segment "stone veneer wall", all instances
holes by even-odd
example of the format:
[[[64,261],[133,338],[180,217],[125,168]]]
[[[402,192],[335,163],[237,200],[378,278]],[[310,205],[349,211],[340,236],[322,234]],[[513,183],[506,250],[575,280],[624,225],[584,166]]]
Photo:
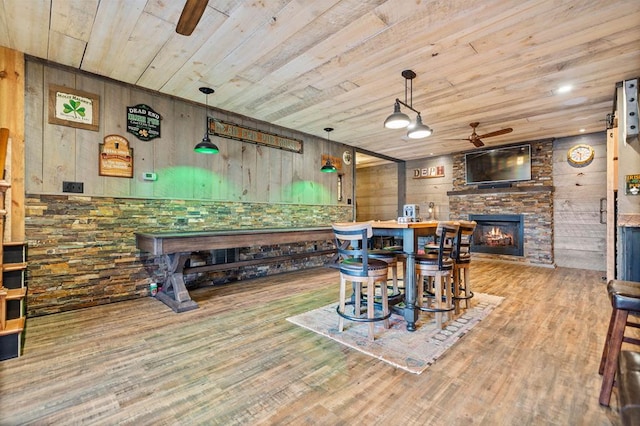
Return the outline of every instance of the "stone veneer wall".
[[[77,309],[129,299],[147,296],[150,283],[164,281],[164,267],[161,259],[149,256],[135,248],[135,232],[195,230],[214,230],[327,226],[336,221],[348,221],[352,219],[352,206],[222,202],[198,200],[174,200],[45,195],[27,195],[25,230],[28,247],[28,264],[27,277],[28,287],[27,308],[29,317]],[[189,281],[226,282],[323,265],[327,257],[316,256],[291,261],[189,277]],[[280,247],[251,248],[239,253],[243,259],[266,255],[278,255],[285,251],[299,252],[333,248],[331,242],[324,241],[317,244],[303,244]]]
[[[533,264],[554,265],[553,242],[553,140],[531,141],[532,159],[532,177],[530,181],[514,183],[511,188],[487,189],[478,189],[477,185],[465,185],[464,153],[456,154],[453,160],[454,189],[448,193],[451,219],[468,219],[469,214],[522,214],[524,218],[524,257],[480,254],[485,257],[520,261]]]

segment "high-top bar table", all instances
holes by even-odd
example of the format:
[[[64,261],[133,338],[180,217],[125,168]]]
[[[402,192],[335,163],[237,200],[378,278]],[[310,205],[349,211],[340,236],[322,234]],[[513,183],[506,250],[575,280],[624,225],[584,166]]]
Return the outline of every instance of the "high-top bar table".
[[[404,271],[405,303],[403,310],[403,314],[404,318],[407,323],[407,331],[416,331],[415,324],[418,318],[419,310],[416,306],[417,288],[415,262],[415,256],[418,250],[418,237],[434,235],[438,225],[437,221],[414,222],[408,223],[399,223],[394,220],[389,221],[371,221],[374,236],[389,236],[402,238],[403,242],[403,250],[406,256],[406,270]]]

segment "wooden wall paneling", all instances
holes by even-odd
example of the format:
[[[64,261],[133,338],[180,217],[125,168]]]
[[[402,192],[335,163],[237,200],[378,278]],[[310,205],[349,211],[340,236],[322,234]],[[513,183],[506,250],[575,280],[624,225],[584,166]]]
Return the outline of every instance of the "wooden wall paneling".
[[[76,172],[76,157],[75,148],[76,128],[55,124],[47,123],[48,111],[49,88],[50,84],[75,88],[76,74],[56,68],[49,67],[45,69],[43,93],[44,97],[44,128],[42,148],[42,156],[45,160],[43,164],[43,175],[44,179],[42,188],[44,193],[62,193],[62,181],[75,181],[77,177]]]
[[[106,191],[104,187],[105,179],[99,175],[99,144],[103,142],[105,136],[103,123],[104,111],[102,107],[104,100],[104,82],[93,77],[87,76],[83,74],[76,74],[76,89],[91,93],[99,96],[100,102],[100,114],[101,112],[99,131],[95,131],[76,129],[76,164],[75,181],[83,182],[84,193],[88,195],[104,195]]]
[[[554,143],[553,155],[554,213],[553,221],[554,237],[554,262],[559,266],[606,271],[606,224],[601,223],[600,210],[600,199],[606,198],[607,150],[605,133],[598,133],[582,136],[557,139]],[[587,166],[578,168],[570,166],[567,161],[567,152],[570,147],[579,143],[591,144],[595,151],[594,160]]]
[[[357,196],[356,200],[357,204],[357,220],[388,220],[397,218],[400,214],[397,210],[398,191],[397,168],[397,163],[388,163],[383,165],[363,168],[357,170]]]
[[[226,145],[226,153],[223,157],[226,169],[226,174],[225,174],[227,190],[227,195],[226,199],[236,201],[242,201],[242,195],[243,172],[242,167],[242,148],[245,143],[237,140],[229,139]],[[232,122],[239,125],[246,125],[243,120],[236,118]]]
[[[156,151],[155,146],[161,143],[162,138],[172,137],[173,121],[173,101],[165,96],[155,95],[147,91],[132,88],[131,92],[130,103],[126,106],[134,106],[140,104],[145,104],[149,106],[161,116],[161,137],[153,139],[149,141],[143,141],[139,139],[133,134],[127,132],[126,134],[131,146],[134,151],[134,174],[131,184],[131,195],[137,197],[153,197],[155,181],[146,181],[142,178],[142,174],[146,172],[155,172],[154,158]],[[127,117],[124,110],[122,115],[123,120]]]
[[[219,154],[213,156],[209,166],[212,174],[211,178],[212,182],[211,195],[212,199],[217,200],[228,200],[229,194],[228,168],[229,144],[237,142],[224,138],[210,135],[212,142],[218,146],[219,150]],[[209,116],[222,121],[229,122],[235,122],[227,114],[221,111],[210,109]],[[198,140],[197,141],[201,140],[202,134]]]
[[[282,192],[283,182],[282,178],[283,166],[283,160],[285,151],[278,149],[273,150],[269,150],[268,153],[267,171],[269,178],[267,189],[268,195],[266,201],[272,203],[278,203],[282,202]]]
[[[241,201],[257,201],[258,197],[257,192],[257,179],[259,178],[257,175],[258,151],[258,145],[251,143],[243,143],[241,148],[242,180],[242,186]]]
[[[332,149],[333,144],[318,138],[309,139],[310,149],[304,155],[304,163],[305,165],[303,170],[309,190],[305,198],[305,203],[314,204],[330,204],[335,203],[335,196],[332,201],[331,195],[332,187],[336,186],[334,182],[337,182],[337,173],[322,173],[320,170],[322,166],[321,158],[324,153],[335,157],[335,153]]]
[[[203,137],[205,126],[205,118],[204,109],[188,103],[174,100],[174,118],[175,122],[172,133],[160,139],[155,147],[155,170],[159,179],[154,183],[154,196],[165,198],[194,198],[194,177],[196,170],[206,175],[210,166],[211,156],[194,152],[193,148]],[[202,184],[207,184],[205,179]],[[196,126],[197,122],[201,126]]]
[[[27,193],[39,193],[43,192],[43,184],[44,180],[43,171],[43,139],[46,113],[45,109],[47,104],[45,93],[44,80],[44,66],[40,63],[31,61],[27,61],[26,66],[26,77],[25,86],[26,90],[25,103],[25,174],[26,178],[25,189]]]
[[[294,158],[301,155],[290,151],[282,151],[281,154],[282,161],[280,166],[281,172],[280,174],[281,178],[281,202],[290,203],[294,202],[293,193],[294,169]],[[306,143],[304,148],[306,150]]]
[[[126,131],[126,107],[130,105],[131,89],[127,86],[112,82],[106,81],[104,85],[104,97],[101,103],[101,126],[103,135],[106,136],[113,134],[121,136],[125,138],[129,141],[130,147],[133,147],[132,137]],[[120,177],[103,177],[105,192],[99,195],[105,195],[107,190],[109,195],[118,196],[130,196],[132,193],[132,179]]]
[[[281,150],[258,145],[256,148],[256,159],[257,159],[254,178],[255,182],[255,192],[254,201],[264,202],[268,202],[270,197],[270,186],[272,179],[270,167],[270,158],[272,153]],[[279,175],[275,169],[272,174],[274,179],[279,179]]]
[[[212,172],[212,199],[217,200],[226,200],[228,199],[227,166],[226,156],[228,153],[228,139],[212,136],[211,137],[213,143],[217,145],[220,151],[212,160],[211,168]]]
[[[320,160],[313,161],[312,157],[314,152],[318,152],[312,146],[306,138],[305,141],[305,146],[303,154],[294,153],[292,158],[293,178],[291,182],[292,186],[292,202],[298,204],[307,203],[311,196],[308,184],[308,171],[310,167],[316,167]]]

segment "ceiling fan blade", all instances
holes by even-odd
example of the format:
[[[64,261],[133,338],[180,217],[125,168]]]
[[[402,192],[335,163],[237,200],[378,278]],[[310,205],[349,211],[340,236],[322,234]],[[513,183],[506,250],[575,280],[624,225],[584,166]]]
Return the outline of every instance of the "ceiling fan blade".
[[[176,27],[176,32],[182,35],[188,36],[191,35],[201,18],[205,10],[209,0],[186,0],[186,2]]]
[[[484,146],[484,143],[478,138],[476,138],[470,141],[477,147],[481,147]]]
[[[497,136],[509,133],[513,131],[513,129],[511,128],[506,128],[504,129],[492,132],[482,135],[479,136],[479,138],[483,138]]]

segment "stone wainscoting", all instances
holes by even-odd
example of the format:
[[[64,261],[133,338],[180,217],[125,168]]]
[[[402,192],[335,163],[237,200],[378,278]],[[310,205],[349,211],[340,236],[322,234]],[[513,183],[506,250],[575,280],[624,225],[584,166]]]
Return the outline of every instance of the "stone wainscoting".
[[[202,200],[174,200],[44,195],[26,195],[26,208],[25,233],[28,246],[28,264],[27,277],[28,287],[27,308],[29,317],[71,310],[147,296],[150,282],[163,282],[164,273],[162,260],[140,252],[135,245],[135,232],[187,231],[327,226],[336,221],[349,221],[352,217],[352,206],[221,202]],[[237,270],[230,270],[189,277],[190,283],[219,283],[239,280],[322,265],[327,259],[316,256]],[[288,245],[284,247],[256,247],[244,249],[237,255],[242,259],[286,253],[321,250],[330,246],[332,242],[318,242],[314,244]]]

